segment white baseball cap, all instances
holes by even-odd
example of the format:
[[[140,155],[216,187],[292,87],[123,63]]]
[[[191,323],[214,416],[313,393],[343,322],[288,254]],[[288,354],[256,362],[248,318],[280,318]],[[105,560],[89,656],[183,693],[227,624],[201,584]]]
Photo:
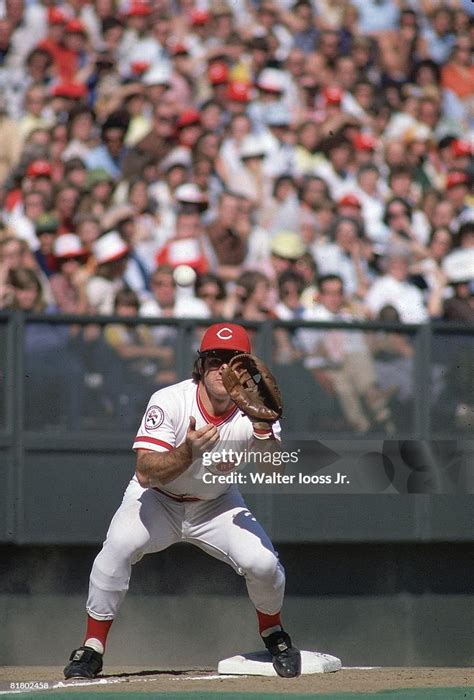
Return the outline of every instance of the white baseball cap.
[[[171,72],[170,68],[168,64],[154,64],[146,71],[142,77],[142,81],[146,86],[157,85],[171,85]]]
[[[239,150],[239,155],[241,159],[254,158],[260,158],[266,156],[266,150],[264,145],[261,139],[254,135],[250,134],[243,138]]]
[[[454,284],[467,281],[474,280],[474,251],[471,247],[464,249],[459,249],[447,256],[442,265],[449,282]]]
[[[77,235],[70,233],[60,235],[54,242],[53,251],[55,257],[60,258],[64,258],[86,256],[87,252],[84,247],[80,239]]]
[[[98,264],[101,264],[114,261],[119,259],[126,255],[129,251],[129,247],[121,237],[117,231],[111,231],[98,238],[93,245],[93,252]]]
[[[198,204],[204,204],[208,202],[208,200],[206,196],[195,183],[185,183],[176,188],[175,192],[175,196],[176,200],[187,203]]]
[[[261,72],[257,80],[257,87],[263,90],[271,92],[284,92],[286,79],[283,71],[275,68],[264,68]]]
[[[182,146],[177,146],[164,158],[160,161],[160,168],[162,171],[166,171],[175,166],[181,166],[185,168],[191,167],[192,163],[192,159],[191,155],[190,150]]]

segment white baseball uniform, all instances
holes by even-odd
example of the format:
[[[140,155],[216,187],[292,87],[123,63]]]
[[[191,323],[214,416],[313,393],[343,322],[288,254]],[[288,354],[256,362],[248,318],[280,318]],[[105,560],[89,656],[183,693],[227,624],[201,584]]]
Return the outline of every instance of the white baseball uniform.
[[[231,565],[237,573],[245,577],[249,596],[257,610],[267,614],[279,613],[283,602],[285,579],[284,571],[269,538],[247,508],[237,486],[217,483],[206,484],[203,477],[207,470],[197,459],[184,473],[161,488],[142,488],[134,474],[126,490],[122,503],[112,520],[102,550],[96,558],[91,573],[87,611],[90,616],[99,620],[113,620],[128,589],[132,566],[146,554],[160,551],[177,542],[187,542],[197,545],[213,556]],[[211,422],[219,428],[220,438],[212,450],[217,451],[230,445],[235,449],[246,450],[251,444],[253,432],[251,421],[234,406],[224,415],[217,417],[209,415],[199,398],[198,385],[190,379],[158,391],[152,395],[133,445],[134,450],[143,449],[161,452],[175,448],[184,443],[191,415],[196,418],[196,430]],[[274,432],[279,436],[280,426],[275,423]]]

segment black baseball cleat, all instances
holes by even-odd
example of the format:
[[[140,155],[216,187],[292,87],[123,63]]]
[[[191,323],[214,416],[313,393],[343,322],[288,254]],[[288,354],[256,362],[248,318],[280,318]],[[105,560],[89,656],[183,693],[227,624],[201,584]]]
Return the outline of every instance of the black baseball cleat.
[[[266,647],[272,656],[273,667],[279,676],[289,678],[301,675],[301,655],[299,650],[292,645],[291,638],[284,630],[273,632],[267,637],[262,638]]]
[[[69,663],[64,669],[64,673],[65,679],[74,678],[83,678],[90,679],[94,678],[101,672],[103,665],[103,655],[91,648],[86,646],[82,646],[71,653]]]

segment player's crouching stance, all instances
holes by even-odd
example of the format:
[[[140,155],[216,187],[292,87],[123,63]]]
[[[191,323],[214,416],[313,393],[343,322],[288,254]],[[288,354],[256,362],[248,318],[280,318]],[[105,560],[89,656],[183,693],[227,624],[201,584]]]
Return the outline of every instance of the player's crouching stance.
[[[108,632],[128,589],[132,566],[147,554],[160,551],[179,541],[189,541],[215,557],[226,562],[245,578],[249,596],[256,609],[260,634],[271,655],[276,672],[282,677],[295,677],[301,673],[301,655],[281,626],[280,613],[284,597],[285,574],[267,534],[248,510],[236,486],[218,483],[206,484],[201,454],[230,444],[243,449],[277,450],[280,427],[277,417],[282,414],[279,391],[263,364],[248,355],[251,351],[250,341],[245,329],[238,325],[221,323],[210,326],[203,336],[192,378],[161,390],[152,395],[133,446],[137,453],[136,473],[128,485],[122,503],[111,522],[104,545],[94,562],[91,574],[87,607],[87,627],[84,644],[72,653],[64,672],[65,677],[93,678],[102,671],[103,656]],[[263,377],[262,387],[258,387],[249,377],[258,371],[257,382]],[[258,394],[263,386],[264,399]]]

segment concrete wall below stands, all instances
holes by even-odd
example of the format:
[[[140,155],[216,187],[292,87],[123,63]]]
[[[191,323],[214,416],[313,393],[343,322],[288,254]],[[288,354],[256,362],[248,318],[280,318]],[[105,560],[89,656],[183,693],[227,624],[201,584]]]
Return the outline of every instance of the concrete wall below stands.
[[[341,657],[345,665],[470,666],[474,657],[474,629],[473,562],[470,544],[279,545],[279,554],[288,574],[283,622],[301,648],[323,651]],[[107,663],[126,667],[139,665],[148,670],[216,666],[218,658],[260,648],[254,611],[247,597],[244,581],[226,566],[191,546],[179,545],[159,554],[146,557],[134,569],[131,588],[109,638]],[[3,625],[0,640],[0,665],[63,665],[71,649],[81,643],[84,629],[84,610],[89,571],[98,547],[19,547],[11,545],[0,548],[0,619]]]

